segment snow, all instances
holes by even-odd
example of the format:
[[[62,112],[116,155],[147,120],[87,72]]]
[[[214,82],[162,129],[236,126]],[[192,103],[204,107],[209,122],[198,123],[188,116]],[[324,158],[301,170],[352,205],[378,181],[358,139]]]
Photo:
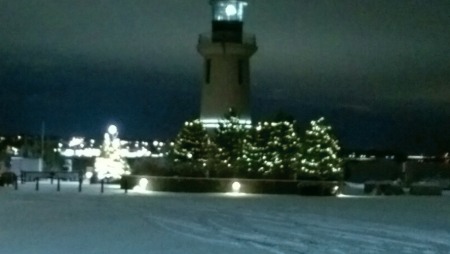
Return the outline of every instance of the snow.
[[[33,182],[20,185],[17,191],[10,187],[0,187],[0,253],[69,253],[253,253],[450,253],[450,192],[438,197],[392,196],[362,196],[358,188],[353,188],[339,197],[306,197],[291,195],[209,194],[170,193],[130,191],[127,195],[115,185],[105,186],[105,192],[101,194],[99,185],[85,185],[81,194],[76,183],[62,182],[60,192],[56,192],[56,183],[43,182],[38,193]]]

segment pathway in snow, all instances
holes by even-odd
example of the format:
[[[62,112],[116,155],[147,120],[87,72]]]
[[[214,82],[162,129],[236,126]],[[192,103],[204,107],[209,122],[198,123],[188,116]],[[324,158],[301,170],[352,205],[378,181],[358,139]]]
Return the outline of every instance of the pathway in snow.
[[[261,195],[142,193],[132,192],[125,194],[116,186],[106,186],[104,194],[100,194],[100,185],[86,185],[80,194],[75,183],[62,183],[61,192],[56,192],[56,186],[48,183],[41,183],[39,192],[34,191],[35,184],[20,185],[18,191],[8,188],[0,188],[0,253],[216,253],[430,253],[450,253],[450,196],[434,197],[361,197],[346,198]]]

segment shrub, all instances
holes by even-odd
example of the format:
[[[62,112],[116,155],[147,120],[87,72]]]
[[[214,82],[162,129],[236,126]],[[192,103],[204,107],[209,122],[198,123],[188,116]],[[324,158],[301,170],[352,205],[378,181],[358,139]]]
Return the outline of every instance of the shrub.
[[[0,175],[0,186],[9,185],[14,185],[17,181],[17,177],[15,173],[11,172],[5,172]]]
[[[241,192],[246,193],[277,194],[298,194],[298,185],[296,181],[262,180],[243,179],[223,178],[207,178],[177,177],[155,177],[131,175],[133,176],[123,176],[120,183],[122,189],[130,189],[137,185],[141,178],[147,178],[149,181],[150,189],[154,191],[183,192],[231,192],[231,186],[236,181],[240,182],[241,186]]]
[[[400,195],[404,194],[404,192],[402,186],[398,183],[390,181],[368,181],[370,182],[365,182],[364,187],[364,193],[368,194],[383,195]]]
[[[437,196],[442,195],[442,188],[437,184],[430,184],[432,183],[424,184],[417,183],[412,185],[411,185],[409,194],[410,193],[412,195],[432,195]]]
[[[332,196],[337,194],[339,189],[339,182],[333,181],[300,181],[297,186],[298,190],[298,194],[302,195],[313,196]]]

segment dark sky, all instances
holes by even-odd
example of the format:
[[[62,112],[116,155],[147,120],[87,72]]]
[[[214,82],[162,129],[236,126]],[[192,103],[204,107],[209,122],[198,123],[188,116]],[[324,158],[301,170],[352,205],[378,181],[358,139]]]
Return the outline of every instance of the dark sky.
[[[252,59],[252,101],[254,118],[258,120],[272,117],[280,110],[293,115],[301,125],[324,115],[333,126],[343,146],[352,149],[391,149],[413,153],[436,153],[450,150],[450,2],[446,0],[276,0],[254,0],[249,2],[246,14],[245,31],[256,34],[259,50]],[[202,60],[196,51],[198,34],[209,31],[211,15],[207,0],[134,0],[118,1],[96,0],[0,0],[0,133],[39,133],[41,122],[45,120],[47,132],[65,137],[72,135],[100,136],[109,123],[118,123],[122,135],[131,138],[168,138],[174,136],[184,121],[198,116],[202,70]]]

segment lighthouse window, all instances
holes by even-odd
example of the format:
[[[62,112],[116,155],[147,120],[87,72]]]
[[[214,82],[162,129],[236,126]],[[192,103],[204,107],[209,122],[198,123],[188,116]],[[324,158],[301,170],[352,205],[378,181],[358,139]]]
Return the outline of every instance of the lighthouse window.
[[[211,63],[211,59],[207,59],[206,62],[205,78],[205,82],[208,84],[210,83],[210,79]]]
[[[243,60],[239,60],[238,65],[238,80],[239,84],[242,84],[243,82],[243,66],[244,68]]]

